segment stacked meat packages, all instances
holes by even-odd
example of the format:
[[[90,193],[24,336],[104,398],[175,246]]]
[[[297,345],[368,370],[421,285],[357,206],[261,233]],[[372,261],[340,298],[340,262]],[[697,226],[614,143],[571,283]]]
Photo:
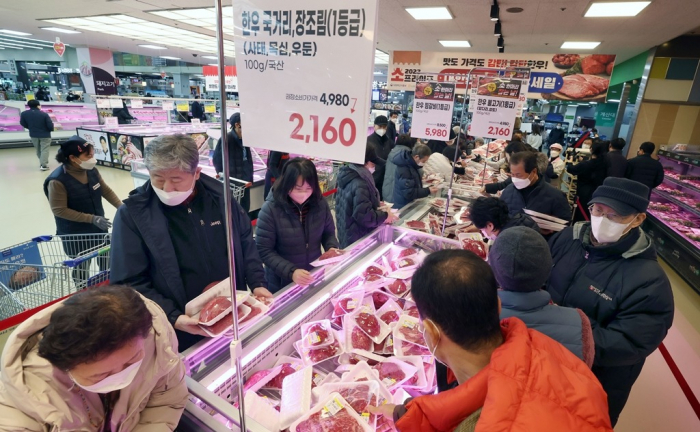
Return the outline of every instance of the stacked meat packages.
[[[414,249],[396,246],[380,263],[373,264],[364,269],[357,284],[332,300],[333,310],[329,318],[304,323],[300,327],[298,339],[294,344],[298,357],[281,357],[273,369],[259,371],[249,377],[244,386],[246,413],[272,431],[288,430],[293,432],[328,431],[358,432],[395,430],[392,422],[371,413],[368,407],[391,403],[403,403],[407,397],[431,393],[436,388],[434,360],[423,338],[417,309],[410,296],[410,277],[426,255]]]

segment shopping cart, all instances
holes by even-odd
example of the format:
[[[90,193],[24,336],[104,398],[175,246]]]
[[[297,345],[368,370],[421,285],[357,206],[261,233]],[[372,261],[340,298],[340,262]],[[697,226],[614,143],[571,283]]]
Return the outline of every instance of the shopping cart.
[[[30,309],[36,308],[89,287],[98,286],[109,282],[110,233],[104,234],[92,234],[44,236],[37,237],[27,242],[6,248],[0,249],[0,321]]]
[[[229,177],[233,198],[240,202],[244,195],[246,189],[251,187],[253,183],[243,180],[237,179],[233,177]],[[223,173],[218,173],[216,178],[223,183]]]

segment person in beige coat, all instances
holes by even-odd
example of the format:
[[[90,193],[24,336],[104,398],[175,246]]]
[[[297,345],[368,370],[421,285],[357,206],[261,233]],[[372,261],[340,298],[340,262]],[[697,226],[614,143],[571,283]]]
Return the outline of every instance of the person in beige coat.
[[[186,369],[178,356],[177,339],[173,329],[161,308],[132,289],[124,286],[108,286],[84,291],[33,316],[18,327],[9,338],[2,354],[0,377],[0,432],[35,431],[39,432],[80,431],[167,432],[176,428],[187,401],[188,392],[184,379]]]

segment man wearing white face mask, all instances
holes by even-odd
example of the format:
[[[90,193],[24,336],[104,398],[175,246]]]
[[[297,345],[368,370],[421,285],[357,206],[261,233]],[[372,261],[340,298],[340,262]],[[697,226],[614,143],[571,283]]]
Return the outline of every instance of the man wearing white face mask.
[[[380,199],[384,199],[388,200],[392,197],[383,197],[382,193],[386,167],[385,162],[394,146],[396,141],[390,139],[387,133],[388,124],[389,124],[387,117],[380,115],[375,118],[374,125],[374,132],[367,139],[367,144],[373,145],[377,156],[381,161],[376,164],[375,170],[372,174],[375,182],[375,186],[380,194]]]
[[[83,234],[96,234],[83,241],[63,241],[63,247],[68,257],[75,258],[83,251],[104,244],[105,236],[112,224],[105,216],[102,200],[104,198],[117,209],[123,204],[116,194],[104,181],[95,167],[97,162],[94,156],[94,147],[85,140],[75,135],[62,143],[55,159],[62,164],[48,176],[44,182],[44,192],[47,197],[56,222],[56,235]],[[76,279],[86,279],[90,261],[85,261],[75,268],[72,275]],[[99,256],[98,263],[101,269],[107,268],[105,259]]]
[[[129,285],[161,306],[176,330],[181,349],[186,349],[201,339],[205,334],[195,319],[184,314],[185,305],[203,292],[206,287],[229,277],[229,272],[223,183],[200,173],[198,147],[190,136],[178,134],[156,136],[145,149],[144,160],[151,179],[145,184],[133,191],[115,216],[111,255],[111,282]],[[267,289],[263,268],[252,234],[252,227],[247,214],[234,198],[232,202],[234,242],[233,246],[236,268],[235,288],[239,290],[251,289],[255,295],[271,296]]]
[[[188,392],[185,382],[185,368],[178,355],[177,339],[162,309],[155,303],[142,297],[131,288],[122,286],[104,286],[83,291],[28,318],[10,335],[4,348],[0,368],[0,431],[93,431],[136,432],[171,431],[176,428],[188,398]]]
[[[590,203],[591,222],[581,222],[563,230],[549,240],[554,264],[547,288],[554,302],[563,306],[579,308],[590,318],[596,347],[593,370],[608,394],[610,416],[614,426],[626,402],[633,384],[639,375],[646,359],[662,342],[673,322],[674,302],[669,280],[658,262],[653,241],[641,229],[648,203],[648,188],[640,183],[622,178],[608,178],[594,193]]]

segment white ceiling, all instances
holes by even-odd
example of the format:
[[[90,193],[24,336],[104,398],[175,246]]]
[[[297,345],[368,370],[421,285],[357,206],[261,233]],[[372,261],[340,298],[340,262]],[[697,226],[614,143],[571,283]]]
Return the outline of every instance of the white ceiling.
[[[561,43],[566,40],[603,42],[591,52],[617,54],[623,60],[654,46],[665,42],[700,26],[700,0],[655,0],[635,18],[583,18],[584,13],[591,0],[500,0],[500,6],[506,52],[551,53],[560,52]],[[113,14],[121,14],[215,37],[215,32],[207,28],[169,19],[148,12],[181,8],[211,8],[215,4],[212,0],[3,0],[0,3],[0,27],[31,33],[33,38],[51,41],[57,36],[72,46],[87,45],[152,56],[159,54],[178,57],[190,62],[206,64],[213,60],[200,58],[203,53],[185,48],[171,47],[162,51],[148,50],[137,46],[148,42],[139,38],[138,30],[128,37],[105,34],[81,29],[82,34],[60,34],[38,29],[52,24],[39,20]],[[493,35],[494,23],[489,20],[490,0],[379,0],[379,27],[377,48],[383,51],[404,50],[471,52],[496,52],[496,39]],[[415,21],[403,8],[420,6],[448,6],[456,19],[447,21]],[[437,40],[465,40],[471,41],[472,48],[446,49]],[[525,10],[517,14],[506,13],[506,8],[518,6]],[[231,5],[230,0],[224,0],[224,5]],[[233,64],[233,59],[229,58],[227,63]]]

